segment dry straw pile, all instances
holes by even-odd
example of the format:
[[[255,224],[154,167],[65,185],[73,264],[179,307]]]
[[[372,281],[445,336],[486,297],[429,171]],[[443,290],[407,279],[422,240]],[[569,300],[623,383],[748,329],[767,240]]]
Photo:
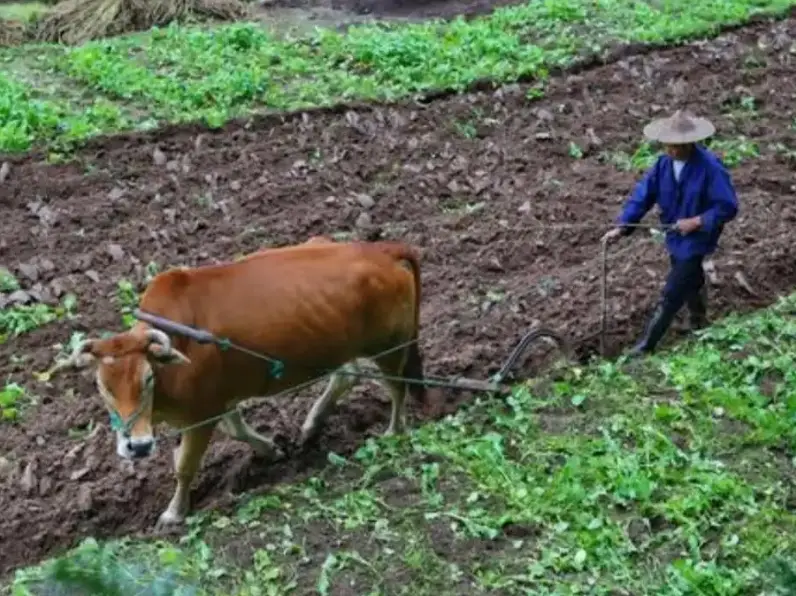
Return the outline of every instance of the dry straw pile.
[[[92,40],[148,29],[155,26],[164,26],[173,21],[199,20],[211,18],[226,21],[242,20],[249,15],[249,6],[240,0],[64,0],[54,6],[36,24],[34,35],[35,40],[76,45]]]

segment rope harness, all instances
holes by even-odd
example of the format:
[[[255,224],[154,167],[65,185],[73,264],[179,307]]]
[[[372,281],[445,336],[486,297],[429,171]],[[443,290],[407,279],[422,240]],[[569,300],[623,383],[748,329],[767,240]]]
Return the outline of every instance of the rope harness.
[[[147,397],[126,421],[122,417],[114,408],[108,406],[110,417],[110,428],[126,437],[129,437],[133,427],[138,420],[143,414],[152,404],[154,397],[154,375],[151,371],[145,380],[143,393]]]

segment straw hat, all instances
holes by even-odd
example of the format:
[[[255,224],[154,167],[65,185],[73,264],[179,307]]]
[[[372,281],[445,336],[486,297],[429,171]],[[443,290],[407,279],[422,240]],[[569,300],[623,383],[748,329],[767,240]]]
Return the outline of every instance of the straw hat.
[[[671,117],[656,119],[644,127],[643,132],[648,139],[665,144],[686,144],[698,142],[712,136],[715,132],[715,127],[708,119],[696,117],[687,111],[677,110]]]

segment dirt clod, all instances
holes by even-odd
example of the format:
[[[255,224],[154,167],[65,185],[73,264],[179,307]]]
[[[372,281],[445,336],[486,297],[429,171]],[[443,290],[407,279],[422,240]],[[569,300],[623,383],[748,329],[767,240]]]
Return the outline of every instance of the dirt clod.
[[[167,162],[167,158],[164,152],[160,150],[157,146],[153,151],[152,155],[153,163],[157,166],[164,166]]]
[[[369,227],[372,223],[372,219],[370,215],[366,212],[362,212],[357,218],[355,224],[357,228],[365,228]]]
[[[37,484],[36,469],[37,471],[37,462],[34,458],[26,465],[20,480],[20,487],[24,493],[30,495],[33,491]]]
[[[108,253],[114,261],[121,261],[124,257],[124,250],[120,245],[116,244],[109,244],[108,247]]]

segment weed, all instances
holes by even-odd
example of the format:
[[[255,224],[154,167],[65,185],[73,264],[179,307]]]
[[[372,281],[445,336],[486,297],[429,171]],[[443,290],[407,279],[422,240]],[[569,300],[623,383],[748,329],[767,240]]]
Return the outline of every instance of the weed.
[[[474,139],[477,135],[477,130],[476,125],[469,121],[464,122],[456,121],[453,124],[453,125],[456,132],[463,137],[469,139]]]
[[[758,144],[742,136],[735,139],[718,139],[712,140],[706,143],[722,160],[725,165],[730,168],[735,167],[745,160],[751,158],[758,157],[760,153]]]
[[[740,105],[742,109],[748,112],[752,112],[756,111],[756,98],[752,96],[743,96],[740,101]]]
[[[631,154],[622,151],[608,152],[602,152],[599,157],[600,161],[609,163],[622,170],[629,171],[644,171],[653,166],[658,156],[658,152],[654,148],[653,144],[646,141],[641,143],[637,149]]]
[[[727,168],[735,168],[743,161],[760,156],[760,150],[757,143],[743,136],[732,139],[708,139],[704,144],[719,156]],[[612,164],[620,170],[642,172],[653,166],[659,154],[653,143],[643,141],[631,155],[624,151],[602,152],[599,157],[600,161]]]
[[[139,300],[138,294],[132,282],[125,279],[117,281],[117,286],[116,299],[121,308],[123,325],[128,328],[132,327],[135,322],[135,318],[132,313],[137,308]]]
[[[120,596],[130,594],[154,594],[194,596],[201,594],[198,585],[191,583],[193,570],[182,558],[178,550],[162,543],[154,543],[147,551],[147,556],[139,562],[132,562],[126,558],[127,544],[124,540],[112,545],[101,545],[93,539],[86,539],[68,556],[55,560],[28,574],[22,574],[26,587],[19,594],[47,594],[55,596],[80,593],[103,594],[109,596]]]
[[[0,292],[12,292],[20,289],[20,285],[16,277],[12,274],[6,269],[0,267]]]
[[[122,116],[118,107],[102,99],[97,99],[88,107],[78,110],[59,102],[35,98],[35,92],[26,85],[11,80],[6,74],[0,73],[0,152],[17,152],[29,150],[36,141],[48,141],[56,155],[62,152],[69,152],[76,143],[97,134],[119,130],[126,126],[126,121]]]
[[[0,420],[5,421],[14,421],[18,420],[20,407],[23,405],[26,398],[26,394],[24,388],[18,384],[14,383],[7,383],[0,391]]]
[[[537,82],[532,85],[527,89],[526,94],[526,99],[532,101],[544,97],[545,89],[545,82]]]
[[[117,281],[116,299],[122,313],[122,322],[125,327],[129,328],[133,326],[136,320],[132,313],[138,306],[140,297],[135,285],[130,281],[126,279]],[[156,262],[152,261],[147,264],[144,273],[144,285],[148,285],[152,280],[160,271],[160,267]]]
[[[16,305],[0,310],[0,344],[9,337],[14,337],[34,330],[49,323],[67,316],[72,316],[76,305],[76,297],[71,294],[67,294],[59,306],[54,307],[39,303],[31,305]]]

